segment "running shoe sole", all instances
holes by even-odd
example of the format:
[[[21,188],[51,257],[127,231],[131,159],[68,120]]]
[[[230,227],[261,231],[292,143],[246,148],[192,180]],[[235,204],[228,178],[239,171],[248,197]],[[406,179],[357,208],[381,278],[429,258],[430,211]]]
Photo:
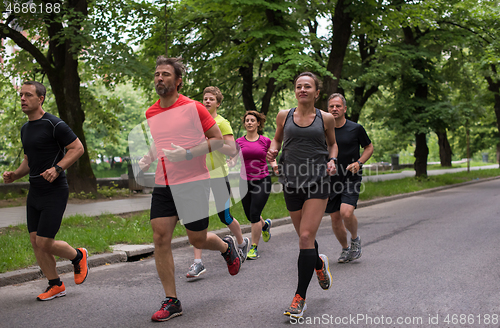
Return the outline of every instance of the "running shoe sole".
[[[239,253],[241,254],[241,263],[244,263],[247,258],[248,252],[248,251],[250,248],[250,241],[248,237],[244,237],[243,239],[246,243],[246,245],[243,249],[239,249]],[[246,249],[246,252],[243,251]]]
[[[327,271],[326,269],[329,279],[330,283],[327,289],[322,287],[323,290],[327,290],[331,288],[332,284],[332,278],[331,273],[329,267],[329,260],[327,256],[323,254],[318,255],[320,256],[323,261],[324,265],[327,269]],[[319,281],[319,278],[318,279]],[[320,285],[321,287],[321,284]]]
[[[86,272],[85,276],[82,281],[79,281],[80,276],[79,278],[75,275],[74,281],[75,279],[75,284],[81,284],[85,282],[88,276],[89,270],[90,269],[88,263],[88,251],[84,248],[78,248],[83,254],[83,256],[81,260],[80,261],[79,266],[83,260],[83,264],[86,268]],[[82,269],[81,267],[80,269]]]
[[[175,313],[164,319],[159,319],[155,318],[153,320],[153,318],[151,319],[152,321],[161,322],[167,321],[178,316],[180,316],[184,313],[180,312],[176,312],[178,313]]]
[[[63,282],[61,286],[49,286],[45,292],[39,295],[38,294],[37,300],[42,301],[46,301],[51,300],[55,298],[62,297],[66,295],[66,290],[64,284]],[[54,289],[59,289],[59,292],[47,297],[44,296],[50,291],[56,292],[58,290],[52,290]]]
[[[297,314],[293,314],[286,310],[283,314],[287,316],[289,316],[295,318],[299,318],[303,317],[303,315],[305,311],[307,308],[307,304],[304,304],[304,307],[301,312]]]
[[[37,300],[42,301],[46,301],[51,300],[55,298],[66,296],[66,291],[62,291],[62,292],[56,294],[50,297],[43,299],[42,299],[38,297],[37,296]]]
[[[189,273],[185,276],[188,278],[196,278],[200,276],[201,275],[206,272],[206,269],[204,269],[201,271],[196,275],[190,275]]]

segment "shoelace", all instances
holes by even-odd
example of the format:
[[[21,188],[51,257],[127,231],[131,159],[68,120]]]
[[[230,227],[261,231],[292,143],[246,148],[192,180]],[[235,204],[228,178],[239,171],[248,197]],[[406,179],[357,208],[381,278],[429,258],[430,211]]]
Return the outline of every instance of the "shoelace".
[[[163,301],[161,309],[163,310],[166,307],[171,303],[173,303],[172,299],[168,299],[168,300]]]
[[[230,264],[232,263],[231,258],[231,247],[229,244],[228,247],[226,255],[224,257],[227,263]]]
[[[52,289],[54,286],[50,285],[46,288],[46,289],[44,293],[45,293]]]
[[[293,308],[298,308],[301,300],[301,297],[299,296],[295,296],[290,307]]]

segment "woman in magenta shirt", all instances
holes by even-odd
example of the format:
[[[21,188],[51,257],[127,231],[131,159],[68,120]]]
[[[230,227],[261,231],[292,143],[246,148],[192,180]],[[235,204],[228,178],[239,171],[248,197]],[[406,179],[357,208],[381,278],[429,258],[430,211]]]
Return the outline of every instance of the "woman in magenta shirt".
[[[265,120],[265,116],[259,112],[253,111],[247,111],[243,117],[243,121],[247,134],[235,141],[239,147],[243,165],[241,169],[239,185],[241,200],[247,218],[251,223],[251,229],[252,245],[246,259],[254,260],[259,257],[257,249],[261,233],[264,242],[268,242],[271,237],[270,231],[271,225],[271,219],[263,220],[261,215],[271,192],[271,181],[266,160],[266,155],[271,143],[270,139],[258,133],[262,131]],[[232,162],[233,166],[237,157]]]

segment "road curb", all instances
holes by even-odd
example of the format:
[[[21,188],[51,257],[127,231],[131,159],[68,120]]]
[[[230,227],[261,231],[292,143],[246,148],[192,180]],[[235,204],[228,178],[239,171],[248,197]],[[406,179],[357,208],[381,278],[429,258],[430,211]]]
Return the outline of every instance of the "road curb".
[[[0,274],[0,287],[16,284],[38,279],[43,277],[43,274],[38,266],[33,266],[28,268]],[[126,252],[120,251],[116,251],[112,253],[99,254],[88,257],[88,263],[90,268],[109,264],[127,261],[127,256]],[[73,272],[73,266],[69,260],[65,261],[57,262],[57,271],[59,274]]]
[[[115,263],[126,262],[134,258],[148,256],[154,254],[154,247],[152,244],[144,245],[132,245],[120,244],[112,246],[113,252],[109,253],[93,255],[88,258],[89,268]],[[500,179],[500,176],[474,180],[452,185],[444,186],[403,194],[391,196],[365,201],[358,201],[358,208],[362,208],[405,198],[427,194],[444,190],[493,180]],[[33,267],[0,274],[0,287],[18,284],[42,278],[43,274],[38,266]],[[57,270],[59,274],[73,272],[73,267],[70,261],[62,261],[57,263]],[[191,245],[185,235],[184,237],[175,238],[172,242],[172,248],[175,249]],[[272,226],[275,227],[291,223],[291,217],[285,217],[272,220]],[[211,231],[220,237],[230,234],[229,228]],[[250,233],[251,229],[251,224],[241,225],[242,233]]]
[[[383,197],[371,200],[363,201],[359,201],[357,208],[360,208],[379,204],[410,197],[431,193],[453,188],[469,185],[476,184],[476,183],[485,182],[493,180],[500,179],[500,175],[496,177],[493,177],[481,179],[477,179],[470,181],[463,182],[463,183],[447,185],[413,192],[391,196]]]

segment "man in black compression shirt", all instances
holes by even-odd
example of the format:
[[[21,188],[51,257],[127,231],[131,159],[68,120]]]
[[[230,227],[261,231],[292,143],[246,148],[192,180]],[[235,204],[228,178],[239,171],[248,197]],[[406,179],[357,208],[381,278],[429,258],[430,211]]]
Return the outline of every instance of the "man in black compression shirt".
[[[45,112],[42,108],[46,93],[45,87],[39,82],[28,81],[23,84],[20,92],[21,106],[29,121],[21,129],[21,138],[24,149],[24,158],[19,167],[14,171],[7,171],[3,173],[4,183],[10,183],[29,174],[30,187],[27,199],[27,224],[31,243],[38,263],[43,273],[49,281],[49,285],[44,293],[38,295],[37,299],[43,301],[66,295],[64,283],[60,280],[56,267],[55,256],[71,260],[74,267],[74,279],[76,284],[81,284],[86,280],[88,273],[87,252],[85,248],[74,248],[64,241],[55,240],[55,236],[59,230],[68,199],[69,191],[64,170],[70,166],[83,154],[84,150],[82,143],[64,121],[53,115]]]
[[[343,95],[335,93],[328,98],[328,110],[335,118],[335,134],[338,147],[337,175],[331,176],[331,183],[332,189],[325,213],[330,213],[334,233],[343,249],[337,262],[344,263],[355,260],[360,258],[362,254],[361,249],[361,241],[358,235],[358,222],[354,212],[358,202],[362,178],[362,166],[369,159],[373,153],[373,146],[365,130],[361,125],[346,119],[345,115],[346,111],[346,101]],[[351,246],[348,245],[347,234],[346,228],[351,233]],[[360,146],[365,149],[360,157]]]

